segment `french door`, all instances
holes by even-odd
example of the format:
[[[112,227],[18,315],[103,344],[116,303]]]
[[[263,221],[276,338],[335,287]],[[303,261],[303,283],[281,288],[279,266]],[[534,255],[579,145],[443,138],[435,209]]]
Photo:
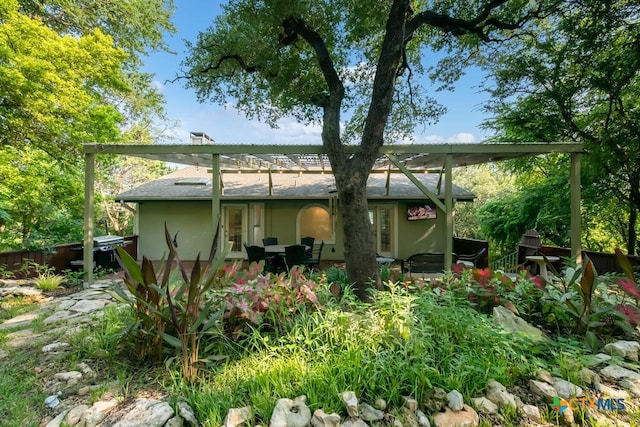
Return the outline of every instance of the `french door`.
[[[376,244],[376,252],[381,256],[390,257],[394,257],[395,240],[396,238],[395,233],[396,213],[395,205],[388,205],[383,204],[379,205],[373,205],[369,204],[369,218],[373,226]]]
[[[246,258],[246,254],[244,250],[243,243],[245,242],[249,245],[262,244],[264,217],[264,205],[261,203],[254,203],[250,204],[224,204],[221,206],[222,210],[222,225],[224,240],[231,243],[231,250],[227,257],[233,259]]]

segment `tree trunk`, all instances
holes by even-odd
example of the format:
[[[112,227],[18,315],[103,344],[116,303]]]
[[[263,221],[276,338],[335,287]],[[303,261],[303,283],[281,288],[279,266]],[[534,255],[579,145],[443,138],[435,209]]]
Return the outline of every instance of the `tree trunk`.
[[[343,223],[345,259],[347,274],[349,282],[354,284],[356,294],[361,301],[370,301],[369,289],[373,287],[380,289],[381,285],[379,268],[377,264],[373,228],[368,215],[368,202],[366,192],[368,173],[359,173],[353,174],[344,173],[336,175],[336,184]]]
[[[637,221],[637,217],[638,209],[633,205],[631,205],[629,213],[628,234],[628,238],[627,251],[629,255],[635,255],[636,253],[637,240],[636,227]]]

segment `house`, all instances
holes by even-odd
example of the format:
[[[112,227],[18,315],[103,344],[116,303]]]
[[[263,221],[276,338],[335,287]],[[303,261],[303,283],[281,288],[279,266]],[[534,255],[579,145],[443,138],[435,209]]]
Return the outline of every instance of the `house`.
[[[162,237],[165,219],[172,233],[176,233],[182,259],[194,258],[197,252],[208,255],[213,231],[213,219],[222,218],[223,238],[234,243],[233,257],[245,257],[240,248],[243,241],[259,243],[261,236],[277,236],[282,243],[297,242],[302,235],[312,234],[327,242],[326,258],[343,259],[339,201],[334,196],[330,164],[323,145],[214,144],[204,140],[197,144],[84,144],[83,151],[85,162],[85,212],[83,248],[83,261],[93,262],[94,214],[93,210],[95,157],[105,154],[120,154],[194,166],[201,176],[175,176],[155,181],[120,195],[119,201],[137,204],[137,231],[139,235],[139,254],[158,259],[166,246]],[[472,199],[473,195],[452,185],[453,167],[463,166],[552,153],[570,154],[571,208],[571,250],[575,257],[580,255],[580,158],[584,148],[581,143],[555,143],[501,143],[391,144],[381,147],[371,173],[369,185],[370,216],[376,232],[377,247],[379,254],[402,258],[417,251],[444,251],[446,265],[452,261],[454,237],[453,202]],[[344,145],[342,149],[346,155],[356,154],[360,147]],[[87,270],[86,281],[92,284],[94,272]],[[431,213],[419,214],[421,207]],[[417,216],[426,219],[409,220]],[[176,174],[192,172],[185,170]]]
[[[239,170],[222,170],[220,190],[221,226],[226,241],[232,242],[231,258],[245,258],[243,243],[262,245],[262,237],[275,235],[282,243],[296,243],[304,236],[314,236],[318,245],[324,239],[323,259],[344,260],[340,201],[335,196],[335,182],[332,174],[313,169],[304,171],[247,171]],[[211,169],[206,167],[188,166],[165,176],[118,195],[117,201],[136,204],[135,232],[139,237],[139,254],[152,259],[160,259],[166,250],[164,231],[165,221],[170,232],[175,233],[181,259],[193,260],[200,253],[207,256],[213,239]],[[374,227],[378,254],[386,257],[403,258],[415,252],[445,252],[446,216],[404,173],[385,171],[372,171],[368,181],[369,216]],[[440,173],[418,173],[416,177],[431,193],[440,194],[444,184]],[[452,189],[454,201],[473,201],[474,195],[454,185]]]

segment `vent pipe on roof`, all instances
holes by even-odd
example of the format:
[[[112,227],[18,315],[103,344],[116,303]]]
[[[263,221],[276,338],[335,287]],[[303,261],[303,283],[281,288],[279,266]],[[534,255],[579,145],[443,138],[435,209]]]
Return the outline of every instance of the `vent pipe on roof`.
[[[214,140],[204,132],[191,132],[190,135],[190,143],[196,145],[209,144],[213,144]]]

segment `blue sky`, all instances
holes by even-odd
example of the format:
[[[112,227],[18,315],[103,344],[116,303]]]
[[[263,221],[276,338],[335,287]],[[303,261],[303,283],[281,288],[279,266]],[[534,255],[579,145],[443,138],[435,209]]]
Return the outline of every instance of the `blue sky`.
[[[154,74],[156,84],[165,97],[169,119],[177,124],[174,139],[170,142],[188,143],[190,131],[204,131],[218,143],[257,144],[320,144],[320,129],[298,123],[293,120],[282,120],[278,129],[271,129],[268,125],[249,120],[231,108],[215,104],[199,104],[192,90],[185,89],[182,82],[169,83],[178,73],[181,61],[186,56],[185,40],[195,41],[198,33],[211,25],[215,16],[221,12],[220,4],[225,2],[206,0],[176,0],[176,9],[173,20],[177,33],[164,39],[176,54],[156,53],[145,59],[144,71]],[[448,111],[437,124],[418,129],[415,136],[418,143],[439,142],[479,142],[488,135],[478,127],[484,118],[479,109],[480,104],[486,99],[486,95],[479,92],[478,85],[482,78],[482,74],[470,72],[457,83],[454,92],[442,91],[435,95]]]

